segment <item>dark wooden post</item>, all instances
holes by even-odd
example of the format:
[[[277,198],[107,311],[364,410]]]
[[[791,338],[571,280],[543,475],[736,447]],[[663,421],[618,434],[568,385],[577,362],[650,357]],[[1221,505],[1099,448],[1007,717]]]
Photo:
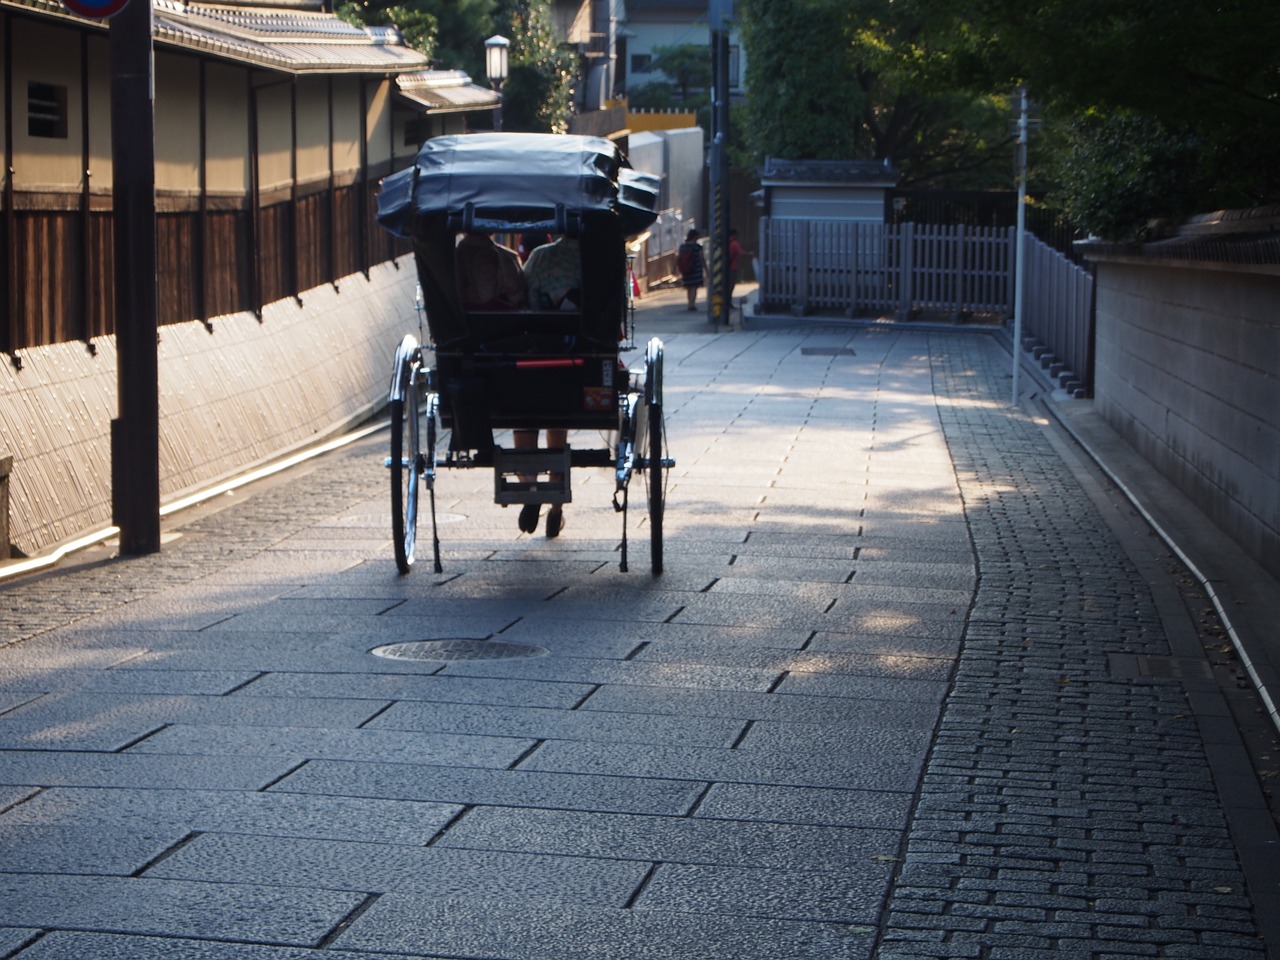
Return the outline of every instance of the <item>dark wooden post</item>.
[[[119,417],[112,421],[112,476],[114,524],[120,528],[120,550],[127,555],[154,553],[160,549],[159,480],[159,431],[154,126],[152,91],[152,6],[149,0],[133,0],[110,20],[109,43],[111,74],[115,283],[115,326],[118,360]]]

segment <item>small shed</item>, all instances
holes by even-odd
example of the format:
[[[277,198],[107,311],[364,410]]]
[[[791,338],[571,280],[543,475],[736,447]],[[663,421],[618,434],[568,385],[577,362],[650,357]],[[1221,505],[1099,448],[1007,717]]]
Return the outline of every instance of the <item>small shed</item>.
[[[887,161],[831,160],[787,160],[768,156],[760,173],[763,196],[764,215],[777,220],[843,220],[873,223],[885,223],[886,193],[897,185],[899,173]]]

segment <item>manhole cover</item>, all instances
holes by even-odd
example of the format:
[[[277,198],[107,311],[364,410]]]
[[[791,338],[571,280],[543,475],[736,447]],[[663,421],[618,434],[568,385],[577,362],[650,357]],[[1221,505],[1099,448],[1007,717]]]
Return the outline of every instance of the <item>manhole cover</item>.
[[[801,354],[805,356],[852,356],[856,355],[852,348],[844,347],[801,347]]]
[[[541,657],[550,652],[545,648],[533,645],[499,641],[467,639],[442,639],[404,642],[380,646],[371,651],[374,655],[392,659],[419,661],[438,661],[520,659]]]

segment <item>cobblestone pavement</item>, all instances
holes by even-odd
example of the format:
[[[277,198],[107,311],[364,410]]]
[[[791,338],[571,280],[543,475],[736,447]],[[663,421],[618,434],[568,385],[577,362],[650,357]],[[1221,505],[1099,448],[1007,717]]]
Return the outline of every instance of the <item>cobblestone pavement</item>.
[[[505,960],[1143,957],[1260,960],[1277,890],[1249,865],[1275,858],[1274,833],[1219,688],[1165,574],[1135,555],[1127,533],[1042,416],[1007,405],[1009,356],[992,336],[901,327],[779,327],[711,334],[656,313],[641,322],[667,339],[666,410],[675,466],[667,489],[665,574],[648,575],[645,520],[631,517],[632,573],[619,573],[611,473],[582,472],[561,538],[518,534],[514,512],[493,506],[491,474],[445,470],[437,487],[445,572],[394,573],[381,434],[165,522],[173,538],[157,556],[123,559],[90,550],[54,572],[0,585],[0,958],[186,960],[412,957]],[[387,643],[463,640],[461,659],[395,660],[370,654]]]

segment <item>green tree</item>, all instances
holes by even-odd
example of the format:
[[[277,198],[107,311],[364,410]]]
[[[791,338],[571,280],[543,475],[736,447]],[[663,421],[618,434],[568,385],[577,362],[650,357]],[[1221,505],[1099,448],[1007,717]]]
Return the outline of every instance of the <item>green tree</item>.
[[[483,43],[491,33],[497,0],[365,0],[343,4],[337,11],[339,16],[353,23],[372,25],[393,24],[400,29],[412,46],[432,58],[434,65],[451,69],[463,69],[472,77],[484,77]]]
[[[653,49],[650,68],[666,75],[679,93],[681,101],[689,102],[691,90],[704,95],[712,83],[712,69],[709,45],[682,44],[671,46],[658,46]]]
[[[1204,184],[1205,146],[1196,136],[1174,134],[1151,118],[1128,110],[1106,115],[1086,112],[1058,133],[1065,141],[1048,163],[1057,188],[1057,203],[1071,220],[1108,239],[1141,237],[1154,211],[1168,217],[1196,213],[1209,188]]]
[[[503,129],[526,132],[564,133],[572,113],[573,61],[559,43],[553,27],[549,0],[502,0],[495,19],[497,31],[513,39],[509,55],[509,76],[503,88]]]
[[[747,86],[749,143],[756,156],[772,155],[794,159],[887,159],[902,171],[903,183],[978,186],[1009,182],[1010,141],[1006,98],[979,94],[938,82],[937,57],[921,5],[887,0],[740,0],[743,42],[750,65]]]
[[[338,17],[356,26],[382,26],[393,25],[399,30],[409,46],[428,57],[434,56],[438,31],[438,22],[432,14],[415,5],[406,6],[400,5],[377,7],[367,4],[348,2],[339,6],[336,11]]]
[[[930,31],[947,42],[952,83],[972,89],[1001,89],[1023,81],[1044,105],[1049,159],[1044,169],[1059,181],[1052,195],[1087,227],[1108,239],[1139,236],[1147,219],[1280,200],[1280,168],[1274,159],[1280,149],[1280,22],[1272,0],[1046,0],[1031,5],[1019,0],[934,0],[929,5]]]
[[[748,141],[756,156],[772,155],[792,159],[838,159],[855,157],[854,129],[858,105],[853,101],[860,95],[853,63],[841,54],[847,35],[846,0],[739,0],[740,34],[750,68],[745,82],[749,118]]]

